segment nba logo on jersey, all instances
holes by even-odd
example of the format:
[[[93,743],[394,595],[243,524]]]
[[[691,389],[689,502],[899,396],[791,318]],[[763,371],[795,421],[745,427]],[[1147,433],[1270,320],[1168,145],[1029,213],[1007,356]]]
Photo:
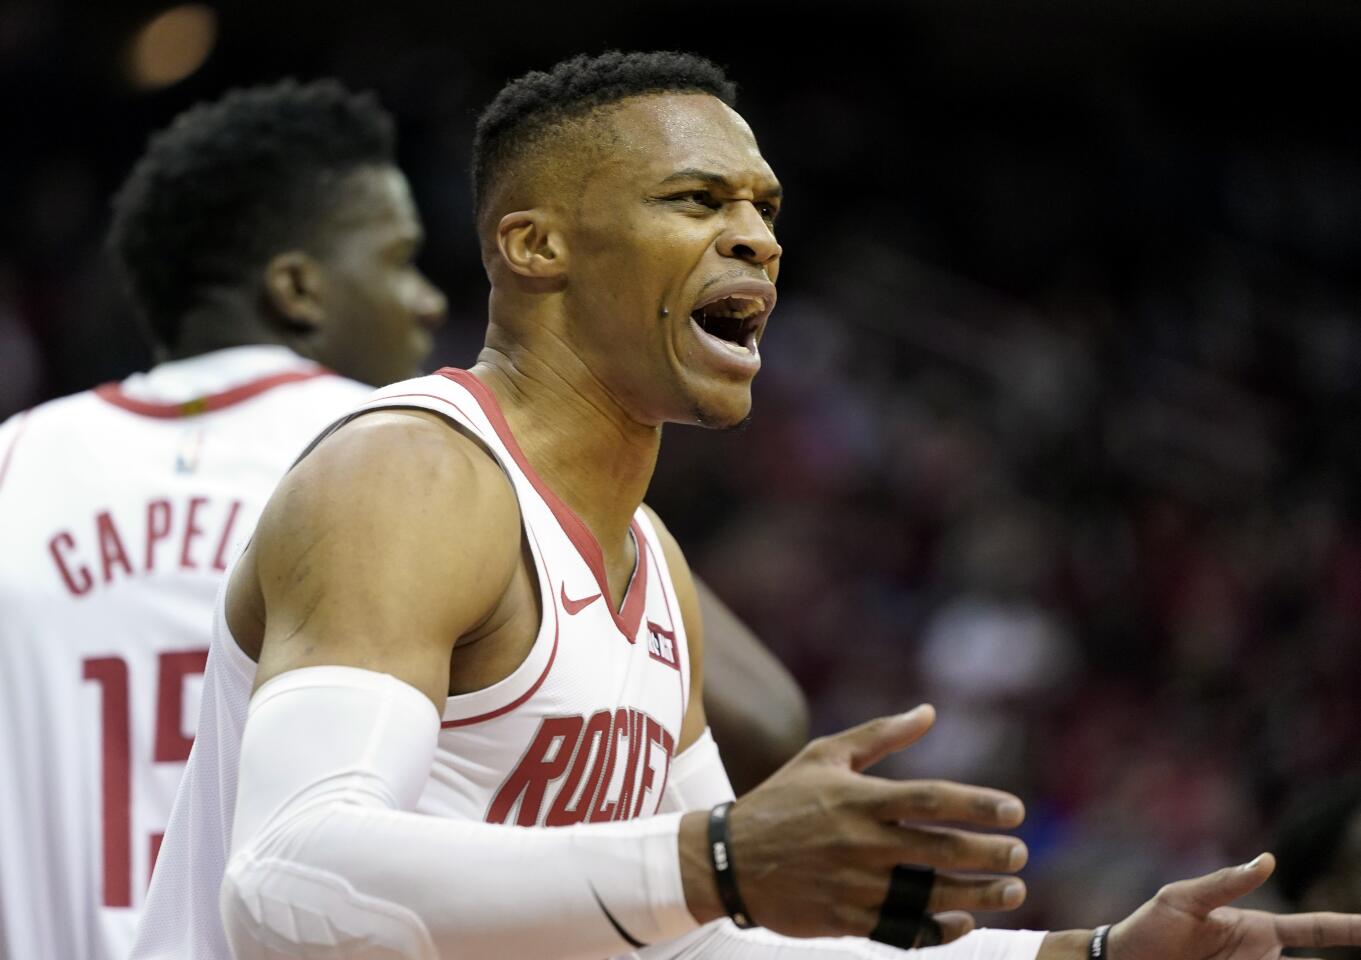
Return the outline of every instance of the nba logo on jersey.
[[[648,621],[648,649],[651,657],[675,669],[680,670],[676,652],[675,633],[665,629],[655,623]]]
[[[180,474],[190,474],[197,471],[204,438],[204,429],[200,426],[196,426],[185,431],[180,438],[176,455],[176,472]]]

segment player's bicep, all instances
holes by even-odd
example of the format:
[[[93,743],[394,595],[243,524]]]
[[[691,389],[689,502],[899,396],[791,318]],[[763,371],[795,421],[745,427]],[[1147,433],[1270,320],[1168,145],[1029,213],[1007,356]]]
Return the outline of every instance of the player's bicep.
[[[456,640],[487,617],[504,591],[518,559],[518,508],[509,481],[487,453],[432,415],[383,412],[360,417],[320,445],[284,479],[265,511],[253,547],[256,573],[265,612],[265,628],[256,687],[281,672],[308,666],[343,665],[391,674],[424,692],[439,707],[447,695],[450,652]]]

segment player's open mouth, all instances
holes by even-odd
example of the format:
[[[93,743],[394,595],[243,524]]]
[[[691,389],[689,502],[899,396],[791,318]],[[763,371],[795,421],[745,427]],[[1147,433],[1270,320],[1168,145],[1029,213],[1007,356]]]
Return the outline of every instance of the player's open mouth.
[[[775,301],[775,287],[767,281],[752,279],[725,283],[711,289],[690,314],[690,319],[704,340],[737,358],[757,359],[757,345]]]

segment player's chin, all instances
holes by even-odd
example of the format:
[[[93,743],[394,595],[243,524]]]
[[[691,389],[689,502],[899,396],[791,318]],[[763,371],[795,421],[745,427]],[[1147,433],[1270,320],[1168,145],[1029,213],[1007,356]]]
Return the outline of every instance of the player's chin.
[[[752,410],[752,385],[759,367],[759,360],[754,363],[713,363],[713,357],[687,350],[682,347],[673,358],[672,377],[671,415],[664,419],[721,430],[733,428],[746,422]]]
[[[697,391],[692,394],[692,423],[709,429],[724,430],[742,426],[750,419],[752,408],[751,385],[749,380],[745,383],[727,383],[716,389]]]

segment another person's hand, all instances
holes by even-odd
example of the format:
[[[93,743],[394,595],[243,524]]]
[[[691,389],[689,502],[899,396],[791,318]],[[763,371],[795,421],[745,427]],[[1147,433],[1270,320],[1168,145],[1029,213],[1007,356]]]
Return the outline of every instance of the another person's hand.
[[[1284,948],[1323,948],[1333,946],[1361,945],[1361,914],[1313,913],[1286,915],[1235,908],[1227,905],[1262,885],[1276,867],[1274,857],[1265,853],[1246,865],[1226,868],[1207,875],[1166,885],[1156,896],[1111,929],[1107,950],[1108,960],[1278,960]]]

